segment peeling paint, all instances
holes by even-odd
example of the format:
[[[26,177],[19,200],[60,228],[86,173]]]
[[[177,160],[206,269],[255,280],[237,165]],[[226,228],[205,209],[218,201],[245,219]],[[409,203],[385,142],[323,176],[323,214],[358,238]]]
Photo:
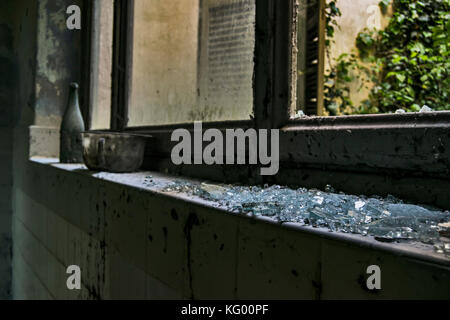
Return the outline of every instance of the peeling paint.
[[[194,226],[198,226],[199,224],[198,216],[194,213],[191,213],[188,217],[184,229],[184,233],[186,238],[187,254],[187,264],[188,274],[190,293],[190,299],[194,299],[193,281],[192,274],[192,258],[191,249],[192,241],[191,232]]]
[[[38,9],[37,40],[38,45],[37,56],[36,102],[36,111],[35,124],[59,127],[60,122],[66,106],[68,91],[68,86],[70,82],[80,82],[81,68],[81,33],[77,31],[68,31],[65,26],[66,15],[65,10],[69,4],[75,3],[79,4],[80,0],[71,1],[69,0],[62,0],[54,1],[44,0],[39,2]]]

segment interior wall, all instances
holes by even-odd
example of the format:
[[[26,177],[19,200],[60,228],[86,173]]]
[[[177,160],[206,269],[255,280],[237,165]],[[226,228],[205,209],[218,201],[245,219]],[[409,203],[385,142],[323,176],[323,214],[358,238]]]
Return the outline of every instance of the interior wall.
[[[81,31],[69,31],[66,26],[66,8],[74,3],[82,8],[83,0],[6,0],[1,2],[0,21],[7,26],[6,41],[2,40],[1,56],[4,63],[0,66],[8,70],[0,73],[0,108],[8,108],[2,115],[1,126],[8,129],[1,131],[0,142],[1,150],[0,155],[8,151],[0,170],[4,170],[0,177],[0,186],[6,185],[7,191],[3,192],[6,207],[1,211],[8,213],[2,218],[0,226],[4,243],[0,243],[0,299],[4,291],[10,298],[30,298],[22,293],[33,294],[32,284],[48,285],[45,279],[38,277],[37,271],[43,260],[34,260],[25,247],[19,247],[24,239],[30,239],[31,233],[24,223],[37,222],[34,209],[29,209],[26,221],[17,218],[21,207],[20,194],[25,184],[32,183],[34,178],[25,174],[30,155],[59,156],[59,128],[62,116],[66,107],[69,83],[73,81],[80,82],[81,64]],[[2,269],[2,262],[7,267]],[[5,48],[3,45],[12,43]]]
[[[67,99],[70,82],[79,82],[81,91],[87,83],[80,83],[81,77],[82,62],[81,51],[81,31],[77,30],[68,30],[66,24],[67,16],[66,11],[68,6],[73,5],[77,5],[83,8],[81,0],[40,0],[38,3],[38,12],[37,39],[38,43],[37,52],[36,95],[35,108],[36,112],[34,125],[59,128],[67,103]],[[81,28],[83,28],[83,19]]]
[[[8,3],[2,2],[0,4],[0,299],[5,299],[10,297],[11,267],[11,216],[12,212],[11,203],[12,173],[11,167],[12,165],[12,127],[13,117],[12,109],[14,102],[14,97],[10,94],[16,83],[15,79],[10,76],[14,68],[12,23],[9,16],[10,13]]]
[[[25,92],[33,80],[32,63],[25,56],[33,52],[30,47],[34,41],[21,41],[21,34],[26,31],[33,19],[29,8],[33,6],[34,1],[21,1],[8,0],[0,2],[0,299],[6,299],[11,298],[11,286],[12,272],[11,268],[12,254],[11,228],[13,205],[13,164],[14,130],[19,124],[21,118],[25,119],[27,111],[28,96]],[[18,108],[19,104],[23,104],[24,108]]]

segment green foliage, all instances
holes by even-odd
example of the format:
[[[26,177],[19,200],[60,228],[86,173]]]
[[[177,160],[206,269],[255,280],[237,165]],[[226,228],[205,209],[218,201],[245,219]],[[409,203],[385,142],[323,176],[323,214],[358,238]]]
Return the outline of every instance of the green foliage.
[[[356,42],[358,53],[343,55],[337,59],[331,71],[326,75],[325,96],[325,106],[331,114],[370,113],[382,113],[393,112],[398,109],[414,112],[420,110],[421,106],[428,105],[434,110],[450,110],[450,80],[449,76],[450,62],[450,0],[393,0],[394,13],[387,28],[381,31],[364,29],[358,36]],[[349,95],[349,84],[358,78],[363,87],[370,88],[369,98],[359,106],[354,106]],[[389,0],[385,0],[380,3],[381,8],[389,6]]]
[[[380,9],[381,9],[383,14],[386,14],[388,10],[390,3],[391,5],[391,0],[383,0],[379,3]]]
[[[324,93],[325,105],[327,109],[331,112],[331,110],[336,110],[339,108],[336,100],[340,99],[341,106],[344,106],[344,103],[352,103],[349,99],[349,90],[346,88],[341,88],[336,85],[336,82],[339,80],[337,75],[338,71],[339,65],[337,65],[325,75],[325,84]],[[326,8],[326,37],[325,41],[326,51],[329,61],[330,59],[330,47],[333,42],[335,32],[335,28],[339,28],[336,18],[342,16],[341,10],[337,7],[337,0],[328,2]],[[342,70],[345,66],[341,66]]]
[[[329,47],[334,36],[335,31],[335,27],[338,27],[338,24],[336,20],[336,17],[342,16],[342,14],[340,10],[337,6],[337,0],[335,1],[331,1],[327,3],[326,12],[326,46]]]

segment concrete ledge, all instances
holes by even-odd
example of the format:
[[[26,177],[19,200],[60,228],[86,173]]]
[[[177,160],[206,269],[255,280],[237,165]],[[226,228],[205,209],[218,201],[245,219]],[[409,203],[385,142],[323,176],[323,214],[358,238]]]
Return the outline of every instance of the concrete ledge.
[[[24,180],[19,182],[26,198],[23,202],[34,202],[44,211],[50,211],[77,230],[79,235],[65,262],[82,266],[86,273],[101,275],[97,279],[89,278],[85,285],[89,288],[101,287],[100,298],[124,298],[124,292],[134,293],[143,298],[160,297],[174,297],[214,299],[320,299],[352,298],[359,299],[418,298],[450,298],[450,259],[436,254],[428,246],[379,243],[368,237],[330,233],[326,230],[303,227],[293,224],[279,225],[269,219],[249,217],[226,212],[201,199],[182,194],[169,194],[161,191],[161,186],[173,181],[174,177],[152,172],[122,175],[90,172],[81,165],[58,165],[55,159],[34,159],[28,165]],[[365,284],[367,266],[378,264],[382,271],[382,290],[376,293],[368,291]],[[40,216],[22,218],[26,226],[39,235],[44,233],[38,229]],[[90,242],[99,244],[94,265],[86,262],[91,255],[86,248]],[[157,181],[157,187],[147,187],[142,183],[149,174]],[[51,239],[47,238],[47,245],[71,236],[63,233]],[[142,280],[150,285],[138,287]],[[18,209],[23,214],[31,209]]]
[[[52,157],[59,158],[60,140],[60,135],[59,128],[36,126],[29,126],[29,135],[30,139],[29,144],[29,156],[32,157],[37,156],[48,157]]]

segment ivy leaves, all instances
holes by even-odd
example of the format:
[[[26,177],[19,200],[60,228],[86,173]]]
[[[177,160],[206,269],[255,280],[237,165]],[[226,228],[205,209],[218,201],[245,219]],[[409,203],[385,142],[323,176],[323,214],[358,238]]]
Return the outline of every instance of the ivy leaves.
[[[340,86],[339,90],[331,90],[336,93],[333,101],[326,99],[326,106],[332,106],[332,113],[348,113],[348,106],[352,107],[350,113],[361,113],[394,112],[398,109],[414,112],[420,110],[421,106],[428,105],[434,110],[450,110],[450,81],[449,77],[450,61],[450,0],[393,0],[394,13],[387,28],[381,31],[369,30],[363,30],[356,39],[356,45],[358,49],[357,59],[352,55],[341,56],[336,62],[334,84]],[[362,74],[373,83],[368,99],[359,106],[354,106],[345,87],[345,83],[349,83]],[[390,0],[384,0],[379,3],[381,8],[387,10]]]
[[[326,46],[329,47],[331,43],[331,40],[334,36],[335,31],[335,27],[338,27],[338,22],[337,24],[336,17],[337,17],[343,16],[340,10],[337,6],[337,0],[335,1],[331,1],[327,3],[326,12]]]
[[[407,111],[417,111],[421,105],[430,105],[435,110],[443,110],[450,109],[448,98],[450,88],[448,80],[450,40],[449,35],[450,0],[395,0],[394,5],[394,14],[387,28],[376,35],[375,51],[374,55],[384,66],[384,71],[380,78],[379,83],[387,82],[391,85],[388,91],[372,92],[369,98],[371,103],[379,106],[380,111],[389,112],[401,108]]]

